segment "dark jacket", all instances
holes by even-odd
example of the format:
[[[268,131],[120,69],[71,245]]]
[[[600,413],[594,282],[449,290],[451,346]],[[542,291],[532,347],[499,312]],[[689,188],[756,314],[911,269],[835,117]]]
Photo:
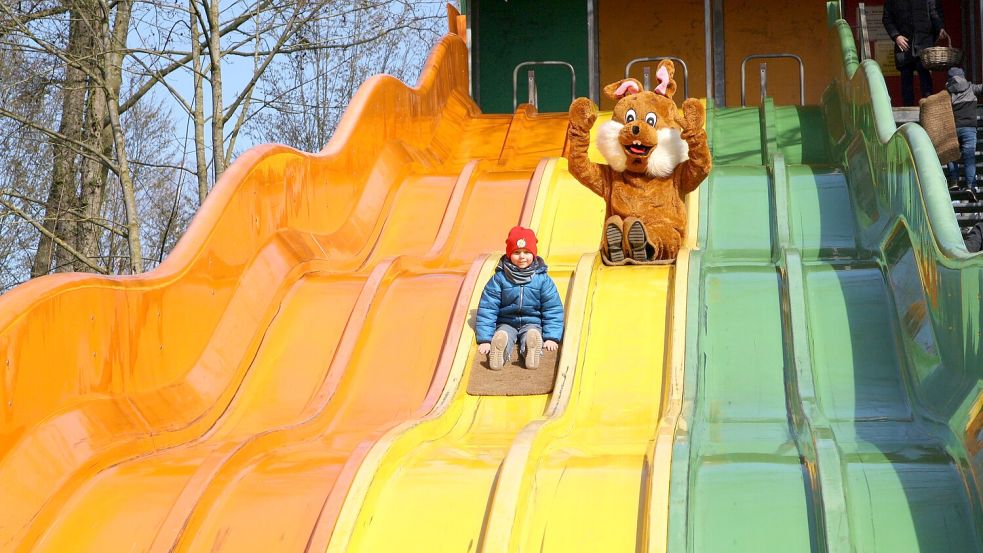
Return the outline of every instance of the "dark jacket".
[[[983,248],[983,223],[976,223],[964,238],[966,249],[971,253],[975,253],[981,251]]]
[[[478,344],[490,342],[498,325],[507,324],[517,329],[526,324],[535,324],[541,326],[544,339],[558,342],[562,340],[564,313],[562,304],[554,282],[547,274],[547,266],[540,256],[535,258],[534,265],[535,272],[529,284],[519,285],[509,279],[504,270],[504,263],[508,262],[504,255],[497,266],[496,272],[486,285],[480,299],[476,317],[476,340]]]
[[[899,36],[903,36],[908,39],[910,47],[908,52],[902,52],[895,43],[895,60],[898,67],[912,63],[923,49],[934,45],[941,31],[944,27],[944,21],[936,0],[886,0],[882,19],[885,29],[893,41]]]
[[[947,81],[946,86],[951,98],[953,113],[956,127],[977,127],[976,114],[976,107],[979,95],[983,95],[983,84],[974,84],[959,76],[953,76]]]

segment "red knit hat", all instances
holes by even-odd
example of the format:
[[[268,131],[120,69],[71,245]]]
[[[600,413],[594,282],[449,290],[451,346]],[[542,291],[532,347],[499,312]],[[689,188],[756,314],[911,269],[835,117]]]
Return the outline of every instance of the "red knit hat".
[[[506,255],[510,256],[517,249],[524,248],[533,254],[533,256],[537,256],[537,239],[533,230],[519,226],[515,226],[509,232],[506,242]]]

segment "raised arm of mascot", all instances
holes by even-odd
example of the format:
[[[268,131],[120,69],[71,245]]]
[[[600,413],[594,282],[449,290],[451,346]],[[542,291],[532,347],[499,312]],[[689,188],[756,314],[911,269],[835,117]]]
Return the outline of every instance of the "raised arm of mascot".
[[[704,123],[704,108],[697,99],[684,100],[682,117],[672,97],[677,88],[673,78],[675,67],[671,60],[663,60],[656,71],[658,83],[654,91],[645,91],[636,79],[625,79],[606,86],[603,92],[617,102],[610,120],[603,123],[597,134],[597,145],[608,164],[596,164],[588,158],[590,131],[597,117],[595,105],[587,98],[578,98],[569,106],[568,157],[570,174],[606,201],[606,218],[601,248],[602,258],[606,264],[643,264],[675,259],[685,235],[686,218],[683,197],[698,187],[710,172],[712,164]]]

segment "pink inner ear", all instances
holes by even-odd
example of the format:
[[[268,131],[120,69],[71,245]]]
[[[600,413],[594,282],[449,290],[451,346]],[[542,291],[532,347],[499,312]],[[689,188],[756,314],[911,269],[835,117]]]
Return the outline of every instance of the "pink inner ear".
[[[619,98],[631,94],[637,94],[639,90],[636,84],[632,81],[624,81],[618,88],[615,93],[615,96]]]
[[[659,85],[655,88],[655,92],[660,93],[658,94],[666,95],[667,88],[669,83],[669,79],[670,79],[668,71],[665,66],[661,66],[657,71],[656,76],[659,81]]]

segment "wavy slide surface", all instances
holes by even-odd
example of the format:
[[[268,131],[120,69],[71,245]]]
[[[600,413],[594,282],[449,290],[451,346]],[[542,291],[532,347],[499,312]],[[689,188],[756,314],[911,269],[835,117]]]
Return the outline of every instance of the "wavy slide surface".
[[[253,551],[324,549],[354,473],[374,442],[395,426],[431,412],[445,387],[482,263],[475,256],[498,248],[512,224],[530,225],[546,158],[561,154],[567,121],[563,114],[541,116],[524,108],[512,116],[482,116],[467,94],[467,52],[461,38],[449,34],[436,48],[415,90],[385,76],[372,79],[357,94],[331,144],[316,156],[276,146],[253,149],[228,170],[177,249],[157,271],[127,279],[65,274],[32,282],[5,296],[0,308],[0,350],[5,361],[0,406],[0,548],[6,551],[131,550],[182,551],[204,550]]]
[[[699,310],[691,325],[684,410],[673,461],[669,550],[693,552],[978,552],[983,548],[978,476],[978,431],[979,365],[965,364],[979,355],[978,338],[962,329],[979,321],[978,289],[981,265],[965,254],[950,206],[938,202],[946,187],[934,151],[923,130],[912,125],[895,131],[882,75],[873,61],[858,69],[849,27],[842,20],[831,25],[835,72],[822,107],[775,107],[769,99],[761,108],[716,109],[710,120],[715,168],[703,191],[706,231],[690,293]]]
[[[834,74],[821,106],[718,109],[707,119],[716,169],[689,204],[689,240],[675,266],[623,269],[602,267],[593,255],[604,206],[568,175],[561,155],[567,116],[521,109],[513,116],[482,116],[467,94],[467,51],[453,33],[437,46],[415,90],[381,76],[360,89],[331,144],[317,156],[273,146],[251,150],[230,168],[175,251],[159,269],[133,278],[57,275],[23,285],[0,300],[0,549],[7,551],[600,551],[983,552],[983,398],[979,295],[983,290],[982,263],[963,250],[931,144],[920,127],[890,125],[884,80],[873,61],[858,65],[848,26],[831,20]],[[568,312],[555,392],[548,396],[474,397],[464,392],[475,351],[470,321],[480,293],[508,227],[519,223],[535,228]]]
[[[585,251],[596,251],[597,231],[603,221],[603,203],[571,177],[562,158],[548,163],[532,223],[541,238],[541,252],[561,290],[566,290],[566,333],[559,363],[556,388],[550,396],[474,397],[464,392],[475,352],[470,328],[463,334],[452,378],[441,404],[428,417],[402,425],[378,443],[360,468],[327,551],[516,551],[520,550],[565,551],[629,550],[642,549],[649,522],[649,496],[665,508],[669,466],[651,461],[667,379],[668,326],[672,305],[673,266],[626,270],[601,266],[595,254],[580,256]],[[624,347],[624,329],[633,328],[639,348]],[[475,307],[480,289],[471,298]]]

